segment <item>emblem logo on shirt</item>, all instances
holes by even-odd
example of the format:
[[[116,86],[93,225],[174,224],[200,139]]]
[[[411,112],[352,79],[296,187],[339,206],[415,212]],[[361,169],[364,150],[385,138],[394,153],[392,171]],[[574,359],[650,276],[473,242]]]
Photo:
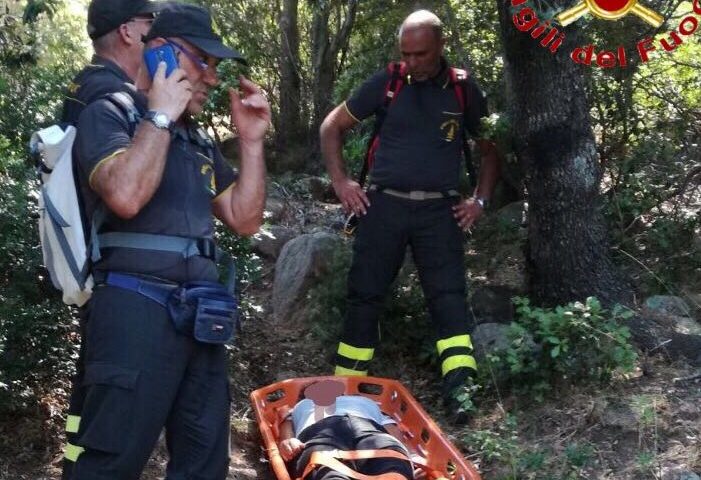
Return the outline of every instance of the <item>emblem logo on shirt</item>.
[[[445,141],[447,142],[451,142],[455,140],[458,131],[460,126],[459,121],[455,119],[451,119],[442,123],[440,127],[441,132]]]
[[[213,169],[210,164],[203,164],[200,170],[202,176],[206,178],[205,183],[207,189],[213,197],[216,193],[216,187],[215,178],[214,174]]]

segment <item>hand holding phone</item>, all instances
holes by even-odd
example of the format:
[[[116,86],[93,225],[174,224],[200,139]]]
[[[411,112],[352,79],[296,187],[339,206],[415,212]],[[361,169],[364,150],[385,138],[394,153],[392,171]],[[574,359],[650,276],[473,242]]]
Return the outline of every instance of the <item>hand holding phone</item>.
[[[169,44],[165,44],[154,48],[147,49],[144,53],[144,59],[151,79],[153,79],[156,71],[160,62],[166,62],[166,70],[165,74],[166,78],[176,69],[179,67],[178,61],[173,47]]]

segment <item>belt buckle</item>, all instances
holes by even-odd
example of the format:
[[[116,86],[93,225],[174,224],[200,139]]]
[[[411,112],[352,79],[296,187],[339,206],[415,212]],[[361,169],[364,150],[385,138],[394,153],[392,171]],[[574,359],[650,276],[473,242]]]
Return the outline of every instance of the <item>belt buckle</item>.
[[[409,194],[409,199],[412,200],[421,201],[426,199],[426,192],[422,191],[410,191]]]

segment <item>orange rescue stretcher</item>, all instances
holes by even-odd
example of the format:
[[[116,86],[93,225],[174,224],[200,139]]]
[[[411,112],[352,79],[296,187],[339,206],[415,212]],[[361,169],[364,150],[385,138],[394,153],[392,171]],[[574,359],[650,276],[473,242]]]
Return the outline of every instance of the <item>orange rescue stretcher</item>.
[[[285,380],[253,391],[250,395],[266,451],[277,480],[292,480],[285,463],[278,450],[279,427],[289,412],[301,397],[301,393],[307,386],[320,380],[331,379],[344,383],[346,395],[363,395],[377,402],[382,412],[394,419],[403,435],[403,442],[412,454],[411,458],[415,466],[422,469],[427,480],[447,479],[452,480],[482,480],[475,467],[468,461],[464,459],[455,446],[450,443],[436,424],[404,386],[397,381],[383,378],[353,376],[345,377],[335,376],[333,377],[310,377]],[[347,459],[368,458],[362,455],[379,456],[395,456],[372,454],[380,451],[359,451],[350,454],[336,451],[322,453],[336,458],[319,459],[318,465],[339,465],[339,469],[346,465],[339,464],[338,460]],[[390,480],[391,474],[372,476],[365,475],[346,469],[353,478],[367,480]]]

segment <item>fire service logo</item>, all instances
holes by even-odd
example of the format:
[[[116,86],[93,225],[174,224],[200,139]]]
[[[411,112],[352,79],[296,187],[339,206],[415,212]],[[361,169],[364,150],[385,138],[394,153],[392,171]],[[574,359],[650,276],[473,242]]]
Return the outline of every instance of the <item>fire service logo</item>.
[[[565,33],[552,25],[554,19],[562,27],[572,24],[584,16],[590,14],[599,19],[612,21],[620,19],[630,13],[638,17],[643,21],[656,28],[660,27],[664,22],[664,18],[657,12],[645,6],[637,0],[582,0],[572,7],[558,13],[553,19],[541,20],[535,10],[527,4],[528,0],[511,0],[513,25],[521,32],[528,33],[542,47],[554,54],[559,50],[565,39]],[[637,42],[635,52],[643,63],[650,59],[649,52],[656,51],[671,52],[684,42],[684,38],[694,34],[698,28],[701,15],[701,0],[693,0],[692,11],[683,17],[675,29],[655,40],[651,38],[645,38]],[[594,45],[575,47],[568,55],[575,63],[603,68],[626,67],[628,63],[628,53],[623,45],[614,49],[597,51]]]

